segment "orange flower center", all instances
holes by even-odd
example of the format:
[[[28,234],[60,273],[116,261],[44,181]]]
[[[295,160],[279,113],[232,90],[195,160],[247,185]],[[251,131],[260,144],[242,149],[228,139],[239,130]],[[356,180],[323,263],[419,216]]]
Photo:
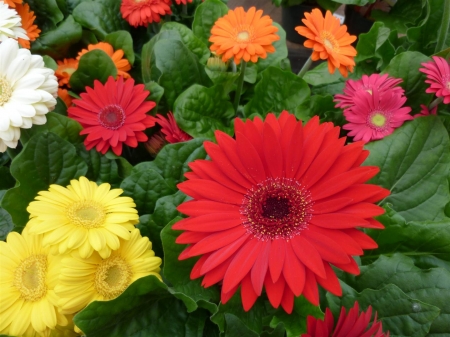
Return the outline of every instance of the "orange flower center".
[[[101,109],[98,115],[98,122],[104,127],[111,130],[115,130],[119,128],[124,124],[125,120],[125,113],[121,106],[115,104],[111,104]]]
[[[339,44],[338,44],[336,39],[333,34],[327,31],[322,31],[321,34],[322,41],[326,48],[332,50],[330,51],[338,52],[339,50]]]
[[[310,193],[297,181],[293,179],[283,178],[268,178],[248,191],[244,198],[241,208],[241,213],[244,217],[243,225],[247,228],[248,232],[252,234],[258,239],[265,241],[281,238],[286,239],[290,239],[299,234],[302,230],[306,228],[312,216],[311,212],[313,203]]]

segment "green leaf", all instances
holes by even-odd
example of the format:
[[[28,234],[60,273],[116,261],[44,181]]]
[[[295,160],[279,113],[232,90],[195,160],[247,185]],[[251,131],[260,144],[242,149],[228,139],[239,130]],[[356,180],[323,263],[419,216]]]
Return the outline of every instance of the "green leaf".
[[[439,308],[412,298],[408,296],[399,288],[392,283],[379,290],[367,289],[358,294],[346,294],[340,299],[329,293],[326,295],[329,302],[334,302],[332,309],[336,318],[339,313],[341,305],[348,309],[353,307],[355,301],[358,301],[361,310],[366,311],[369,305],[378,313],[378,318],[383,322],[383,331],[389,331],[392,336],[426,337],[432,323],[439,314]]]
[[[2,166],[6,164],[10,161],[10,158],[7,152],[3,152],[5,153],[0,153],[0,166]]]
[[[194,83],[209,86],[211,83],[205,72],[204,67],[198,60],[196,56],[180,41],[175,40],[161,39],[155,43],[150,59],[151,67],[150,71],[151,75],[151,79],[159,83],[164,89],[164,96],[167,102],[168,109],[173,111],[173,106],[175,101],[179,95]]]
[[[92,50],[82,56],[79,61],[78,69],[70,76],[70,84],[73,90],[78,91],[85,91],[85,86],[93,87],[94,81],[98,80],[103,83],[105,83],[110,75],[115,78],[117,74],[117,69],[111,58],[102,50]]]
[[[413,107],[413,111],[421,111],[420,104],[428,105],[433,97],[433,96],[425,92],[428,86],[425,82],[426,75],[420,72],[421,64],[431,60],[430,58],[418,52],[404,52],[394,57],[389,64],[384,70],[383,72],[389,74],[390,76],[403,79],[403,81],[400,85],[405,89],[405,94],[408,99],[405,105]]]
[[[43,125],[33,125],[31,129],[21,129],[21,140],[22,144],[26,144],[34,135],[41,133],[46,133],[51,132],[57,135],[63,139],[68,141],[73,144],[78,144],[82,142],[83,138],[79,134],[82,129],[81,125],[75,120],[57,113],[53,112],[49,112],[46,116],[48,121]]]
[[[145,84],[145,90],[148,90],[150,93],[149,97],[147,97],[147,100],[153,101],[158,104],[164,94],[164,88],[160,86],[157,82],[151,81],[146,83]],[[158,109],[156,106],[156,111],[158,111]]]
[[[0,178],[1,176],[0,183],[0,190],[6,190],[10,188],[14,187],[15,183],[15,179],[11,176],[9,167],[1,166],[0,169]]]
[[[163,270],[164,278],[172,285],[169,289],[174,296],[183,300],[189,312],[196,310],[199,304],[214,313],[217,307],[213,302],[218,302],[219,298],[219,290],[217,286],[206,288],[202,287],[200,279],[192,280],[190,278],[191,271],[195,263],[199,259],[191,259],[180,261],[177,258],[186,246],[178,244],[175,241],[181,232],[172,230],[172,225],[182,219],[178,217],[169,223],[161,232],[161,236],[164,252],[164,265]]]
[[[312,96],[303,104],[297,108],[295,114],[298,119],[305,121],[309,120],[309,118],[316,115],[319,116],[322,122],[332,122],[336,125],[342,125],[346,123],[346,121],[343,115],[341,110],[335,107],[335,103],[333,100],[333,96],[329,95],[317,95]]]
[[[57,71],[56,70],[58,66],[55,60],[49,56],[44,54],[43,59],[45,67],[49,68],[55,71]]]
[[[205,45],[209,47],[210,45],[209,39],[211,34],[210,32],[213,26],[217,19],[223,16],[228,13],[228,8],[222,1],[218,0],[207,0],[200,4],[197,8],[195,12],[193,21],[192,28],[194,35],[198,37]]]
[[[205,43],[204,43],[188,28],[186,26],[176,22],[166,22],[161,28],[161,32],[170,31],[174,31],[178,32],[179,36],[180,36],[181,40],[190,51],[196,55],[201,63],[205,64],[211,54],[209,49]]]
[[[226,324],[225,333],[225,337],[233,337],[240,336],[257,337],[260,335],[259,334],[251,330],[245,326],[245,325],[239,318],[232,314],[226,313],[224,316]]]
[[[6,210],[1,207],[0,208],[0,241],[4,241],[7,237],[8,233],[12,231],[14,227],[14,224],[10,215]],[[2,199],[6,191],[7,190],[0,190],[0,203]],[[0,174],[2,174],[1,171],[0,169]]]
[[[312,93],[324,95],[325,94],[329,94],[333,95],[337,93],[341,93],[344,86],[345,79],[341,75],[338,70],[333,74],[329,73],[327,64],[325,61],[307,72],[303,77],[304,81],[312,86]]]
[[[268,112],[280,113],[284,110],[292,112],[309,98],[310,92],[308,85],[305,81],[291,72],[283,71],[279,68],[269,67],[262,74],[261,80],[256,84],[254,96],[244,107],[244,113],[247,117],[252,114],[257,113],[264,117]]]
[[[69,184],[72,179],[78,178],[86,174],[87,170],[87,166],[82,159],[77,156],[75,148],[72,144],[52,133],[40,133],[31,138],[17,157],[15,157],[11,164],[11,173],[20,185],[7,191],[2,201],[1,205],[12,217],[14,224],[20,228],[24,227],[28,221],[29,215],[26,211],[27,206],[36,196],[39,191],[47,190],[50,184],[56,184],[64,186]]]
[[[155,276],[151,275],[139,279],[133,283],[116,299],[109,301],[96,301],[92,303],[74,317],[74,322],[84,333],[87,337],[102,336],[114,337],[131,336],[160,336],[183,337],[187,336],[200,337],[203,329],[193,324],[191,317],[186,311],[182,302],[170,295],[165,284],[159,281]]]
[[[88,1],[82,2],[73,10],[73,15],[76,21],[84,27],[93,31],[100,40],[104,40],[108,34],[119,30],[129,30],[129,25],[122,17],[120,10],[121,0],[96,0],[94,1]]]
[[[332,0],[338,3],[350,5],[364,6],[364,5],[373,3],[377,0]]]
[[[397,30],[401,34],[405,34],[408,27],[416,22],[420,16],[422,12],[422,5],[421,1],[402,0],[398,0],[388,13],[380,10],[373,10],[371,13],[371,17],[377,21],[382,22],[384,25],[392,30]]]
[[[220,130],[231,135],[235,132],[231,121],[234,116],[234,109],[228,97],[224,97],[223,87],[219,85],[207,88],[197,84],[194,84],[181,94],[174,103],[174,116],[180,128],[189,134],[194,137],[204,137],[210,139],[214,139],[214,130]]]
[[[55,28],[57,24],[63,20],[64,16],[57,4],[56,0],[27,0],[27,4],[30,6],[30,10],[34,11],[35,17],[36,15],[35,23],[44,33]]]
[[[397,286],[410,297],[426,303],[430,303],[440,309],[440,314],[432,323],[428,336],[437,336],[450,332],[450,271],[440,268],[435,268],[427,270],[422,270],[414,265],[414,261],[402,254],[395,254],[391,257],[383,256],[370,265],[361,267],[361,274],[356,278],[356,282],[352,285],[357,291],[361,291],[365,288],[380,289],[389,284],[393,284]]]
[[[280,309],[276,312],[273,318],[270,323],[270,326],[274,328],[282,322],[286,329],[287,337],[294,337],[301,336],[302,334],[307,332],[307,328],[306,324],[308,316],[312,316],[318,318],[323,318],[323,313],[320,308],[320,307],[312,305],[311,303],[302,296],[300,297],[296,297],[294,303],[294,309],[291,314],[287,314],[284,310]]]
[[[71,15],[70,15],[56,27],[44,33],[35,41],[31,44],[31,51],[33,54],[48,55],[55,59],[60,59],[66,57],[70,47],[81,39],[82,35],[82,28],[74,19]]]
[[[129,31],[119,30],[106,35],[105,41],[112,45],[113,48],[116,52],[118,49],[122,49],[126,58],[130,62],[131,66],[134,62],[135,58],[133,47],[133,40]]]
[[[233,90],[235,90],[235,84],[236,80],[240,77],[238,72],[232,73],[234,72],[223,72],[219,70],[211,70],[206,67],[205,70],[207,74],[212,81],[214,85],[222,85],[224,94],[227,94]],[[248,65],[246,69],[250,68],[248,67]]]
[[[270,66],[279,66],[280,62],[288,57],[288,51],[286,41],[286,33],[282,27],[277,23],[272,24],[278,28],[277,34],[280,38],[279,40],[274,42],[273,45],[275,49],[275,53],[268,53],[266,59],[259,59],[256,65],[258,72],[261,73],[262,71]]]
[[[408,221],[413,220],[419,221],[445,218],[444,208],[450,197],[447,179],[448,175],[448,165],[450,160],[449,139],[448,133],[440,120],[435,116],[417,118],[406,123],[392,134],[379,141],[368,143],[365,148],[371,152],[364,165],[378,166],[381,172],[369,182],[386,187],[391,193],[381,204],[392,203],[395,210]]]

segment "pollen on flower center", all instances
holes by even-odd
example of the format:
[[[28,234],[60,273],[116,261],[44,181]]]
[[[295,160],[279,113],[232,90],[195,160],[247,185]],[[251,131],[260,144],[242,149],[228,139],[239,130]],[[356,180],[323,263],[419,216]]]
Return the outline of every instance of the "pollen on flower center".
[[[339,52],[339,46],[335,38],[331,33],[327,31],[323,31],[321,34],[322,40],[323,40],[323,44],[328,48],[336,52]]]
[[[106,215],[104,210],[101,206],[94,202],[90,201],[81,201],[75,203],[69,207],[67,211],[67,215],[71,222],[76,225],[87,229],[100,227],[104,223],[105,215]]]
[[[251,234],[263,241],[276,239],[280,238],[289,239],[299,234],[302,230],[306,228],[312,216],[312,207],[313,203],[309,191],[304,188],[297,180],[285,178],[269,178],[250,189],[244,197],[240,212],[243,216],[243,224]]]
[[[237,39],[240,41],[248,41],[250,39],[250,35],[248,31],[246,30],[241,30],[243,31],[239,31],[237,35]]]
[[[375,111],[368,115],[368,122],[369,126],[377,130],[381,131],[385,129],[387,127],[388,123],[388,116],[384,113],[380,111]]]
[[[104,127],[111,130],[115,130],[119,128],[124,124],[126,115],[122,107],[116,104],[110,104],[101,109],[98,115],[98,122]]]
[[[0,78],[0,106],[1,106],[9,100],[12,94],[12,89],[9,83],[5,78],[1,77]]]
[[[120,256],[113,256],[101,262],[97,268],[94,280],[94,286],[96,291],[107,299],[112,299],[120,295],[128,286],[131,282],[132,276],[131,266]]]
[[[47,256],[43,255],[32,255],[21,262],[15,271],[13,284],[18,289],[21,294],[21,296],[24,300],[34,302],[39,300],[46,295],[47,291],[46,279],[47,267]]]

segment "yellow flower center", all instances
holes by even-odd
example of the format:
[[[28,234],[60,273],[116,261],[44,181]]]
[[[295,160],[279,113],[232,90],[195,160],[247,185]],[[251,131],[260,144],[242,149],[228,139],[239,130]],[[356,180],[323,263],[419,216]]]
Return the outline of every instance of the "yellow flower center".
[[[71,223],[77,226],[82,227],[87,229],[100,227],[103,225],[106,214],[105,210],[98,203],[91,201],[80,201],[70,206],[67,212],[67,215]]]
[[[250,39],[250,35],[248,31],[246,30],[245,30],[238,32],[237,37],[237,39],[240,41],[248,41]]]
[[[130,265],[120,256],[113,256],[100,263],[95,274],[94,285],[95,290],[106,299],[113,299],[120,295],[128,286],[131,283],[132,273]]]
[[[371,120],[372,124],[378,127],[380,127],[384,126],[386,122],[386,118],[383,114],[379,113],[376,113],[372,115]]]
[[[333,34],[327,31],[322,31],[321,34],[322,41],[326,48],[330,49],[332,51],[338,52],[339,50],[339,45],[336,39]]]
[[[368,89],[365,91],[369,93],[369,94],[373,95],[373,91],[369,89]]]
[[[1,77],[0,78],[0,106],[1,106],[9,100],[12,94],[12,89],[9,83],[5,78]]]
[[[73,68],[67,67],[69,68],[65,68],[63,72],[67,73],[69,76],[73,74],[76,70],[77,69]]]
[[[21,262],[15,272],[13,284],[19,291],[24,300],[33,302],[38,301],[46,295],[47,291],[46,281],[47,265],[47,255],[32,255]]]

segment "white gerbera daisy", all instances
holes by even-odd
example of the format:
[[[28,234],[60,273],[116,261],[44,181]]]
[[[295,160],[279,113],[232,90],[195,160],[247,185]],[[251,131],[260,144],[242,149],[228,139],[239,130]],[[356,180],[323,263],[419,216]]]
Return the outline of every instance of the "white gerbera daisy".
[[[21,38],[29,41],[26,31],[22,28],[21,19],[16,10],[10,8],[7,4],[0,0],[0,41],[4,41],[8,38],[15,38],[13,39]]]
[[[15,148],[20,137],[20,128],[31,128],[32,124],[41,125],[46,122],[46,114],[55,107],[58,87],[57,79],[52,69],[46,68],[42,57],[38,55],[32,55],[28,49],[20,49],[17,41],[9,38],[0,43],[0,152],[5,152],[6,146]]]

